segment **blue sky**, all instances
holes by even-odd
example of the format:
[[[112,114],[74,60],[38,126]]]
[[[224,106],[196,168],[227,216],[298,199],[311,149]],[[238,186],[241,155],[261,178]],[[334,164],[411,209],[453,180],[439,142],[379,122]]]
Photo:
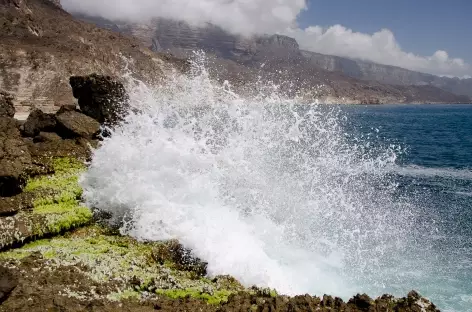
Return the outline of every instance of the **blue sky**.
[[[299,25],[303,28],[313,25],[328,27],[336,24],[340,24],[355,31],[370,34],[386,27],[392,31],[403,50],[422,55],[431,55],[438,50],[446,50],[451,57],[461,58],[472,64],[472,0],[451,0],[447,1],[423,0],[308,0],[308,10],[301,13],[298,19]]]

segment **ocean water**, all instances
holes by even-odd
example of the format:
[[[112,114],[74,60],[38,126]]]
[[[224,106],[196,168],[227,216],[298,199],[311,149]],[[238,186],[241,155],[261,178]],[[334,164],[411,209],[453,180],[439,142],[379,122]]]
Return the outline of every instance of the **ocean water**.
[[[276,86],[261,83],[259,95],[251,99],[239,97],[227,83],[217,85],[211,82],[202,63],[197,59],[189,76],[175,75],[167,85],[147,86],[138,81],[130,81],[129,89],[133,107],[137,108],[94,153],[90,168],[81,180],[87,205],[112,213],[112,222],[122,223],[122,232],[144,240],[178,239],[198,256],[207,261],[210,275],[231,274],[245,284],[276,288],[279,292],[287,294],[337,295],[346,299],[359,292],[374,296],[389,293],[402,297],[413,288],[434,301],[443,311],[470,311],[472,306],[472,195],[471,130],[472,106],[341,106],[316,103],[302,105],[279,94]]]
[[[419,236],[417,243],[412,249],[411,279],[407,280],[404,284],[416,289],[433,299],[443,311],[472,311],[472,121],[472,105],[385,105],[375,106],[341,107],[347,119],[347,130],[352,133],[356,133],[375,141],[402,146],[404,150],[398,158],[391,180],[397,182],[399,196],[405,196],[415,203],[425,219],[434,220],[436,234],[428,231]],[[397,268],[403,271],[398,274],[408,274],[408,260]]]

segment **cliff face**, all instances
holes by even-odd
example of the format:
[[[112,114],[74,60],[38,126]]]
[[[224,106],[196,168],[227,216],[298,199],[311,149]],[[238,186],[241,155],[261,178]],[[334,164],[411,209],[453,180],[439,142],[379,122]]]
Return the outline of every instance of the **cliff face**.
[[[185,62],[160,52],[171,52],[174,56],[187,57],[195,50],[204,49],[212,58],[210,71],[215,78],[230,81],[244,92],[255,92],[254,87],[261,78],[281,85],[282,91],[291,96],[298,95],[311,102],[314,98],[329,102],[348,103],[461,102],[467,102],[471,100],[432,87],[429,92],[416,86],[400,87],[376,81],[365,81],[363,76],[356,73],[355,62],[343,59],[344,64],[351,64],[352,70],[347,74],[337,71],[334,65],[324,68],[316,63],[315,57],[308,57],[306,53],[300,50],[296,41],[288,37],[277,35],[246,38],[232,35],[213,25],[194,27],[185,23],[166,20],[155,20],[147,24],[134,24],[78,15],[79,20],[74,18],[54,2],[47,0],[0,0],[0,23],[3,28],[0,34],[0,89],[11,93],[15,98],[15,104],[19,112],[35,106],[47,111],[55,111],[59,105],[73,102],[68,83],[68,76],[89,74],[93,72],[106,75],[121,75],[126,69],[144,81],[153,81],[164,78],[163,69],[171,65],[185,66]]]
[[[373,80],[389,84],[400,85],[429,85],[434,86],[458,95],[463,95],[472,96],[472,79],[465,79],[442,77],[424,73],[412,71],[398,67],[378,64],[370,62],[320,54],[306,51],[300,52],[314,65],[330,71],[338,71],[353,77],[366,80]]]
[[[139,41],[77,20],[61,8],[58,1],[40,0],[0,0],[0,24],[3,28],[0,32],[0,90],[6,91],[14,96],[14,104],[20,112],[35,106],[46,111],[55,111],[59,105],[73,103],[68,78],[72,75],[82,75],[94,72],[101,74],[118,75],[128,66],[132,72],[143,79],[157,79],[162,76],[163,60],[156,54],[141,45]]]
[[[463,79],[442,77],[413,71],[397,67],[378,64],[370,62],[327,55],[300,50],[299,46],[295,39],[280,35],[265,36],[252,38],[246,38],[230,34],[215,26],[209,24],[204,27],[195,27],[183,22],[159,19],[147,25],[141,24],[123,24],[114,28],[136,37],[155,51],[167,51],[180,57],[187,57],[193,50],[201,49],[220,57],[248,64],[257,63],[264,59],[272,57],[292,58],[296,56],[304,59],[306,65],[332,72],[339,72],[350,77],[368,81],[375,81],[385,84],[407,86],[422,86],[427,85],[434,86],[459,96],[464,95],[472,98],[472,79]]]
[[[259,76],[282,85],[282,89],[291,95],[302,94],[308,98],[315,96],[323,100],[352,103],[396,103],[413,102],[417,103],[428,102],[470,102],[469,98],[452,93],[452,88],[437,89],[442,86],[434,83],[438,77],[410,71],[395,67],[302,51],[295,39],[280,35],[270,35],[247,38],[233,35],[211,24],[198,27],[182,22],[163,19],[157,19],[147,24],[140,24],[113,22],[99,18],[81,15],[76,16],[82,20],[91,22],[98,26],[124,33],[135,37],[154,51],[167,52],[179,57],[189,57],[194,50],[203,50],[214,57],[212,70],[216,76],[241,84],[250,85],[256,83]],[[427,84],[431,88],[424,88]]]

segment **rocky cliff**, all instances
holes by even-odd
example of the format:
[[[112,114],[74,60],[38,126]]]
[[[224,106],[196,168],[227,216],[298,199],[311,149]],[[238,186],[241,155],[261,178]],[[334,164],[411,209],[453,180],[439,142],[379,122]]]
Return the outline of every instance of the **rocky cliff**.
[[[79,16],[79,20],[63,10],[58,4],[48,0],[0,0],[0,22],[3,28],[0,34],[0,89],[12,94],[17,111],[26,111],[33,106],[49,111],[55,111],[59,106],[72,100],[67,80],[70,75],[82,75],[94,72],[109,75],[121,75],[125,70],[147,82],[166,78],[161,72],[170,66],[177,65],[181,68],[186,66],[185,61],[174,57],[186,57],[196,49],[206,50],[211,58],[210,71],[215,78],[230,81],[244,92],[258,92],[253,88],[261,79],[271,81],[281,85],[281,90],[290,96],[297,95],[311,102],[314,98],[327,102],[348,103],[380,103],[469,102],[470,99],[432,88],[428,89],[416,86],[396,86],[375,81],[366,81],[352,74],[345,74],[330,67],[325,69],[318,65],[301,50],[294,39],[278,35],[245,38],[229,34],[216,26],[192,27],[185,23],[166,20],[155,20],[148,24],[133,24],[84,16]]]
[[[88,74],[94,72],[104,74],[121,74],[127,66],[136,75],[146,79],[159,79],[162,75],[163,66],[168,62],[142,45],[138,40],[76,20],[68,13],[62,10],[58,1],[40,0],[0,0],[0,83],[0,89],[13,95],[15,105],[20,112],[35,106],[47,111],[54,111],[61,105],[72,101],[68,79],[72,75]]]
[[[327,55],[306,51],[300,51],[304,56],[309,59],[312,64],[329,71],[338,71],[355,78],[366,80],[373,80],[389,84],[400,85],[429,85],[434,86],[458,95],[463,95],[472,96],[472,78],[465,79],[442,77],[424,73],[413,71],[398,67],[378,64],[370,62]]]
[[[414,72],[399,68],[309,52],[301,50],[295,39],[280,35],[270,35],[247,38],[228,33],[220,28],[210,24],[200,27],[192,26],[184,22],[158,19],[146,24],[115,22],[96,17],[77,15],[82,20],[91,22],[99,26],[136,37],[142,43],[155,51],[166,52],[182,58],[189,57],[194,50],[203,50],[217,58],[213,63],[218,64],[216,71],[221,76],[225,74],[239,81],[246,80],[248,84],[253,84],[253,77],[261,76],[278,83],[292,84],[292,93],[303,93],[308,98],[314,95],[314,87],[317,95],[322,100],[344,103],[465,103],[471,101],[457,84],[463,80],[445,78]]]

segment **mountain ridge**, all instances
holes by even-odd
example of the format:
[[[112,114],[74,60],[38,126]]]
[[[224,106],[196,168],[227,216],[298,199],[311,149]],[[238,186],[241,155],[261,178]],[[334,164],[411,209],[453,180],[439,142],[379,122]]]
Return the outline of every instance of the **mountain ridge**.
[[[115,31],[119,31],[136,37],[155,51],[169,52],[179,57],[187,57],[190,51],[196,48],[201,48],[208,52],[215,53],[217,56],[240,62],[250,61],[251,55],[258,52],[258,46],[278,45],[279,54],[297,54],[309,60],[311,65],[332,72],[340,72],[350,77],[368,81],[375,81],[387,84],[405,86],[413,85],[418,86],[431,85],[460,96],[472,97],[472,78],[466,79],[443,77],[390,65],[385,65],[367,61],[317,53],[301,49],[296,39],[283,35],[266,35],[253,38],[246,38],[228,33],[214,25],[209,24],[205,27],[193,27],[181,21],[175,21],[163,19],[156,19],[148,24],[141,24],[125,22],[112,22],[105,19],[79,14],[73,14],[80,19],[94,23],[98,26],[108,28]],[[146,32],[141,32],[140,28],[146,28]]]
[[[279,35],[261,37],[255,39],[231,36],[214,25],[208,33],[204,28],[197,32],[182,22],[159,21],[154,24],[134,24],[110,21],[96,18],[88,21],[64,11],[58,3],[50,0],[0,0],[0,23],[3,27],[0,33],[0,89],[13,95],[17,111],[28,111],[33,107],[48,111],[54,111],[65,103],[73,103],[68,82],[70,76],[94,73],[119,76],[130,72],[139,79],[150,84],[168,79],[164,71],[173,67],[183,70],[189,66],[185,59],[193,50],[202,48],[208,52],[209,68],[212,77],[222,82],[228,79],[242,96],[258,94],[261,80],[280,86],[279,91],[286,96],[296,96],[304,102],[318,101],[329,103],[369,104],[388,103],[461,103],[470,102],[469,98],[457,96],[437,89],[412,86],[401,87],[353,78],[340,72],[326,70],[312,65],[302,54],[295,40]]]
[[[420,73],[397,67],[310,52],[302,50],[295,39],[284,35],[269,35],[247,38],[231,34],[214,25],[208,24],[204,27],[194,27],[184,22],[164,19],[155,19],[146,24],[117,21],[110,21],[103,18],[89,16],[81,14],[73,14],[79,19],[93,23],[98,26],[121,32],[135,37],[155,51],[170,53],[178,57],[185,58],[190,56],[193,50],[200,49],[221,58],[254,68],[259,68],[267,63],[273,63],[272,59],[277,59],[281,62],[278,66],[287,69],[288,65],[298,67],[296,63],[303,63],[305,67],[310,67],[312,74],[331,76],[342,74],[343,76],[360,80],[370,89],[380,88],[378,84],[393,86],[397,92],[407,94],[392,96],[402,102],[406,101],[414,103],[451,101],[456,102],[471,102],[472,90],[467,87],[468,81],[460,81],[450,78],[443,78],[433,75]],[[365,100],[354,99],[354,102],[391,102],[390,96],[367,95]],[[443,91],[425,87],[430,85]],[[330,93],[343,93],[333,89]],[[315,79],[315,83],[321,83],[320,79]],[[456,98],[448,93],[456,94]],[[420,98],[414,94],[421,94]],[[409,88],[414,90],[405,91]]]

